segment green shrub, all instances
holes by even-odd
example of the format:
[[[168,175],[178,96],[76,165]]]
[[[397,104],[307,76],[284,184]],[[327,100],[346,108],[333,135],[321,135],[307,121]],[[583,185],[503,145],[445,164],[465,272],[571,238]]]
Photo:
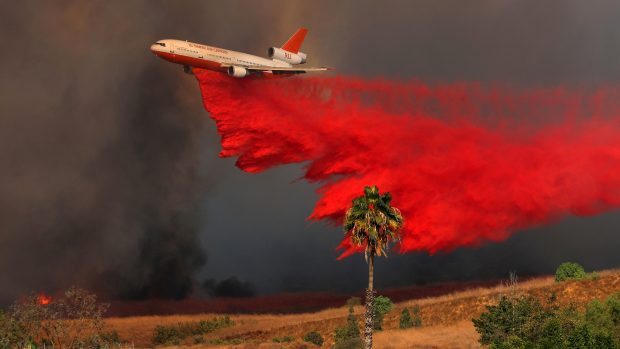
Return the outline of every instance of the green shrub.
[[[413,327],[413,320],[411,317],[409,310],[406,307],[402,310],[399,322],[399,328],[404,329],[410,328]]]
[[[473,320],[474,325],[480,336],[480,343],[484,345],[494,345],[499,348],[508,341],[510,337],[529,338],[536,337],[542,329],[542,321],[550,315],[546,311],[536,299],[532,297],[509,298],[502,295],[497,305],[487,305],[487,311],[481,314],[480,318]],[[538,320],[540,323],[533,323],[533,320]]]
[[[562,348],[564,344],[563,334],[564,336],[563,327],[563,322],[558,318],[552,318],[545,322],[542,329],[542,337],[540,341],[540,347],[545,348]]]
[[[615,326],[620,326],[620,292],[618,292],[608,297],[607,301],[606,299],[606,304],[612,320]]]
[[[291,342],[295,339],[294,338],[293,336],[284,336],[280,337],[276,337],[271,340],[275,343],[284,343]]]
[[[619,348],[618,343],[608,334],[595,333],[591,327],[586,324],[582,324],[569,334],[565,348],[574,349],[614,349]]]
[[[512,348],[553,349],[557,348],[580,349],[592,348],[599,349],[620,349],[620,325],[615,320],[616,306],[620,306],[620,295],[612,295],[604,302],[594,300],[587,305],[584,313],[579,313],[574,306],[560,307],[554,304],[551,297],[549,304],[543,305],[531,297],[521,297],[515,298],[501,297],[497,305],[487,306],[487,310],[477,319],[473,319],[474,326],[480,335],[480,343],[494,349]]]
[[[156,326],[153,336],[152,343],[156,345],[165,344],[177,344],[184,339],[189,337],[202,335],[219,329],[233,326],[234,322],[227,316],[219,317],[209,320],[203,320],[196,322],[183,322],[168,326]]]
[[[27,347],[31,344],[34,344],[31,339],[26,330],[16,321],[9,315],[4,313],[0,311],[0,349],[10,349],[16,347]]]
[[[420,307],[417,305],[416,305],[412,308],[413,314],[413,326],[416,327],[421,327],[422,325],[422,321],[420,313]]]
[[[586,308],[585,319],[586,324],[596,333],[611,334],[614,330],[614,323],[611,315],[606,305],[598,300],[593,300],[588,304]]]
[[[374,298],[373,313],[374,311],[373,320],[373,330],[382,330],[382,326],[384,317],[388,312],[392,310],[393,306],[392,301],[388,297],[382,296],[378,296]]]
[[[526,342],[522,339],[519,337],[515,335],[510,335],[512,336],[507,337],[506,341],[503,342],[498,344],[493,344],[489,347],[492,349],[524,349],[528,348]]]
[[[10,308],[10,312],[1,316],[0,321],[0,348],[4,346],[9,348],[46,346],[63,347],[77,346],[82,347],[96,347],[102,345],[101,337],[103,328],[103,315],[108,308],[107,304],[97,302],[97,297],[85,290],[74,287],[73,286],[53,300],[44,304],[41,300],[41,296],[34,294],[25,297],[14,303]],[[65,321],[78,319],[81,321]]]
[[[233,326],[234,322],[227,315],[222,317],[217,317],[213,319],[209,320],[202,320],[197,323],[185,323],[187,331],[193,335],[200,335],[208,333],[219,329]]]
[[[178,345],[183,338],[182,334],[177,327],[173,326],[163,326],[159,325],[155,327],[152,342],[154,345],[158,345],[173,344]]]
[[[374,311],[379,314],[384,315],[386,314],[393,309],[393,304],[391,300],[387,297],[383,296],[376,296],[374,300]]]
[[[347,318],[347,323],[345,327],[340,327],[336,328],[334,337],[335,341],[335,349],[362,349],[362,342],[360,336],[359,326],[356,318],[353,313],[354,311],[353,306],[349,306],[349,314]]]
[[[306,334],[303,338],[304,341],[310,343],[314,344],[320,347],[324,343],[324,339],[319,333],[315,331],[313,331],[306,333]]]
[[[555,278],[556,282],[560,282],[568,280],[579,280],[586,279],[587,275],[583,267],[576,263],[569,262],[565,262],[560,265],[556,270],[555,274]]]
[[[347,299],[346,304],[346,306],[358,306],[362,304],[361,299],[360,297],[354,296]]]
[[[417,304],[412,308],[413,318],[408,309],[405,307],[401,313],[399,324],[399,328],[404,329],[414,327],[422,327],[422,322],[420,314],[420,308]]]

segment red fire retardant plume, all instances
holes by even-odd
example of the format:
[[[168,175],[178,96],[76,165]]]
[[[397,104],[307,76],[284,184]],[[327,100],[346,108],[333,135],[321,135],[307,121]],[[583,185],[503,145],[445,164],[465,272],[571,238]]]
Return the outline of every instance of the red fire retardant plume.
[[[362,194],[365,185],[374,185],[393,194],[393,205],[401,209],[405,219],[399,250],[403,252],[421,250],[431,253],[507,239],[513,231],[549,222],[570,214],[592,215],[620,206],[620,90],[614,87],[592,89],[580,88],[551,88],[519,91],[511,89],[466,84],[428,85],[418,82],[405,83],[337,77],[333,78],[235,79],[219,73],[197,70],[195,75],[199,81],[205,107],[215,121],[222,138],[221,157],[238,157],[237,167],[254,174],[282,164],[305,163],[305,180],[322,183],[318,190],[320,197],[310,217],[315,220],[328,219],[339,225],[353,198]],[[346,237],[339,247],[344,249],[343,257],[356,251]]]

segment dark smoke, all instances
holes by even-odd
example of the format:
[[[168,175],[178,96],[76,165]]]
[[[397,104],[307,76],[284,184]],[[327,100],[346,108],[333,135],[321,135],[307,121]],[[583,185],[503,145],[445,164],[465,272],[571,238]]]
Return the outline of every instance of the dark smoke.
[[[142,19],[118,17],[118,13],[135,13],[145,9],[145,2],[110,7],[104,2],[74,2],[60,4],[26,3],[0,5],[3,20],[0,40],[13,54],[3,56],[2,64],[14,72],[1,80],[0,157],[3,169],[0,176],[0,302],[7,302],[26,292],[42,290],[55,293],[73,283],[93,288],[109,297],[140,299],[150,297],[183,298],[193,291],[195,274],[205,263],[206,255],[199,242],[200,216],[199,203],[207,188],[204,165],[206,123],[200,112],[189,113],[178,87],[184,77],[176,72],[159,69],[161,62],[150,58],[147,47],[159,34],[154,30],[157,17],[164,14],[161,10]]]
[[[208,295],[212,297],[228,297],[237,298],[252,297],[256,295],[256,287],[251,282],[238,280],[236,277],[231,277],[218,282],[214,279],[209,279],[205,281],[203,285]]]

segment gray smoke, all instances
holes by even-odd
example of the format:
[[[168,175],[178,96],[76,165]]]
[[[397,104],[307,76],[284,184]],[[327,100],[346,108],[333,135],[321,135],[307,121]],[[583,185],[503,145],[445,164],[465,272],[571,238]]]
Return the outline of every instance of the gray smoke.
[[[95,287],[109,296],[132,298],[157,297],[184,297],[192,291],[195,273],[207,260],[199,241],[199,205],[208,183],[204,161],[207,120],[198,107],[189,107],[179,86],[194,80],[157,67],[160,62],[151,59],[147,47],[158,37],[157,22],[165,18],[163,9],[140,17],[148,9],[146,2],[110,5],[105,1],[91,2],[72,1],[45,3],[31,1],[0,4],[0,41],[10,54],[2,56],[2,77],[0,84],[0,164],[0,285],[0,301],[7,302],[22,293],[41,290],[53,292],[73,284]]]

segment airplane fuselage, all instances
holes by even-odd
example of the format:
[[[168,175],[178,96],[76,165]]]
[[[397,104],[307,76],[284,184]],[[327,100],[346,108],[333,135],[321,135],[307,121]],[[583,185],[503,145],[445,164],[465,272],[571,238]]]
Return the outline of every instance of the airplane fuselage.
[[[251,66],[292,68],[291,64],[282,61],[269,59],[249,54],[205,45],[192,42],[170,39],[160,40],[156,43],[150,46],[150,50],[157,56],[167,61],[183,65],[222,72],[226,72],[229,66]]]
[[[306,63],[307,55],[299,50],[308,31],[306,28],[300,28],[280,47],[270,47],[268,51],[269,59],[249,54],[210,46],[186,41],[170,39],[160,40],[151,46],[150,50],[159,57],[171,62],[183,65],[186,72],[193,72],[192,68],[201,68],[226,73],[230,76],[237,78],[242,78],[250,75],[263,77],[288,76],[310,72],[317,72],[330,70],[326,67],[301,67],[300,65]]]

